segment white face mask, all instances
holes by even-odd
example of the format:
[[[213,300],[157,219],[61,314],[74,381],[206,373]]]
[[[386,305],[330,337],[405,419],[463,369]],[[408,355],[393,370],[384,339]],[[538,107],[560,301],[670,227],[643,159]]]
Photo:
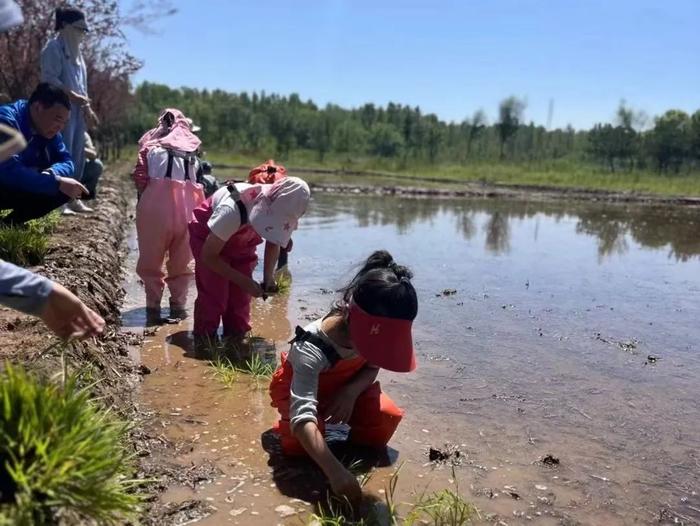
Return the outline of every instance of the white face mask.
[[[84,41],[86,34],[82,28],[77,27],[73,24],[67,25],[60,31],[60,33],[66,44],[70,57],[74,60],[78,59],[80,52],[80,44]]]

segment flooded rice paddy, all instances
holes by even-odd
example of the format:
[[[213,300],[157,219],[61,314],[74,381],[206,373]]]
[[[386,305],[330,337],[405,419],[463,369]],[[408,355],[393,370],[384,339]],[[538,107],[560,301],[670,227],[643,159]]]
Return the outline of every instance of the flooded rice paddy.
[[[583,203],[535,203],[495,200],[437,200],[319,194],[301,223],[288,264],[293,280],[290,294],[254,302],[254,333],[277,343],[281,352],[294,327],[322,314],[335,296],[327,293],[346,282],[357,264],[373,250],[383,248],[413,269],[421,303],[414,336],[420,368],[412,375],[380,374],[383,387],[407,412],[391,444],[393,465],[376,469],[366,491],[381,499],[388,478],[401,465],[396,500],[411,502],[423,492],[454,486],[480,509],[481,521],[505,524],[648,524],[700,522],[700,229],[699,209]],[[160,497],[163,502],[206,501],[212,513],[199,524],[301,524],[309,516],[312,502],[325,492],[322,479],[309,463],[286,463],[278,459],[268,432],[276,418],[264,386],[242,376],[229,388],[216,379],[208,362],[194,358],[188,320],[148,334],[139,359],[151,370],[141,388],[140,399],[165,438],[175,444],[181,465],[211,464],[211,481],[194,486],[174,485]],[[130,279],[123,319],[126,330],[141,331],[144,324],[143,295],[135,279]],[[430,463],[429,448],[461,452],[444,463]]]

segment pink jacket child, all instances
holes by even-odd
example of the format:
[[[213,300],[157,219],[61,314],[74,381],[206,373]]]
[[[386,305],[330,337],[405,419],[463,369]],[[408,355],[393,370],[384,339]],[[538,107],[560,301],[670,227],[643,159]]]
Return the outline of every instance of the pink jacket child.
[[[250,330],[250,297],[263,297],[265,292],[275,288],[274,273],[280,248],[287,246],[301,216],[305,213],[310,197],[309,186],[297,177],[287,177],[271,184],[235,183],[222,187],[196,209],[189,225],[190,243],[195,260],[195,274],[197,293],[194,310],[194,335],[197,343],[215,339],[219,324],[223,322],[223,336],[235,342]],[[253,271],[257,263],[256,246],[262,243],[266,239],[262,285],[252,279]]]
[[[192,277],[190,266],[192,255],[189,243],[188,224],[194,209],[205,200],[202,184],[196,183],[197,163],[196,153],[202,142],[191,130],[184,113],[176,109],[165,109],[160,116],[157,127],[145,133],[139,141],[139,154],[132,176],[140,196],[136,211],[136,219],[139,253],[136,271],[145,286],[147,321],[149,325],[161,322],[161,300],[166,283],[170,293],[170,318],[183,319],[187,317],[186,304],[189,284]],[[167,256],[165,267],[167,274],[163,271],[163,263]]]

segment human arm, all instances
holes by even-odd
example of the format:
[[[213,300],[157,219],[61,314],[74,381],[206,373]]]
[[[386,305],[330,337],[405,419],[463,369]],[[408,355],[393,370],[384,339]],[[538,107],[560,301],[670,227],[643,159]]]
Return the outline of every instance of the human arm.
[[[307,342],[295,342],[288,356],[293,373],[290,389],[290,424],[292,432],[312,459],[317,463],[327,477],[334,492],[340,496],[346,496],[352,504],[360,500],[361,494],[361,489],[356,479],[331,452],[326,443],[323,434],[318,427],[317,412],[318,403],[317,396],[319,375],[322,370],[330,366],[329,362],[317,347]]]
[[[60,134],[57,134],[50,142],[47,147],[53,165],[42,173],[52,175],[57,179],[60,191],[72,199],[76,199],[89,193],[86,187],[73,178],[74,172],[74,164],[71,156]]]
[[[202,262],[215,272],[221,275],[241,288],[253,297],[261,297],[263,293],[262,287],[256,281],[235,269],[223,260],[220,254],[226,242],[210,232],[202,248]]]
[[[148,148],[144,148],[139,151],[137,161],[132,174],[132,178],[139,193],[144,191],[149,181],[148,170],[148,163],[147,159],[148,153]]]
[[[375,382],[380,368],[367,364],[355,374],[350,381],[343,386],[322,408],[322,413],[327,422],[332,424],[347,423],[351,418],[357,398],[363,392]]]
[[[70,99],[71,103],[79,106],[83,106],[89,104],[89,98],[67,88],[61,80],[61,75],[63,67],[63,53],[57,40],[51,40],[44,48],[41,53],[40,59],[41,79],[42,82],[47,82],[62,89]]]
[[[263,286],[266,292],[277,292],[277,287],[274,275],[279,256],[280,250],[280,246],[266,240],[264,253],[263,278]]]
[[[327,477],[334,493],[341,497],[346,497],[352,506],[356,505],[361,500],[362,491],[358,481],[352,473],[344,467],[329,449],[324,437],[315,422],[307,421],[297,426],[294,431],[296,437],[309,455],[317,464]]]
[[[90,136],[86,131],[85,136],[85,145],[84,149],[87,160],[93,161],[97,159],[98,153]]]
[[[51,331],[63,339],[81,338],[101,333],[104,327],[104,320],[96,313],[83,304],[79,299],[64,287],[43,277],[4,261],[0,261],[0,303],[9,307],[41,318]]]

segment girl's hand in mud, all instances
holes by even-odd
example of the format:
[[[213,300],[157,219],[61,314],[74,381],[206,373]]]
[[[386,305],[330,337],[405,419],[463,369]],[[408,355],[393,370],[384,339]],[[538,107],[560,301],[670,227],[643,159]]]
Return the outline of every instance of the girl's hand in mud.
[[[264,292],[262,286],[256,281],[252,279],[248,278],[240,285],[242,289],[253,297],[258,298],[264,296]]]
[[[334,493],[339,497],[347,499],[354,510],[361,502],[362,498],[362,490],[359,483],[354,475],[344,468],[340,468],[334,476],[329,478],[330,485]]]
[[[323,411],[327,423],[335,424],[348,423],[352,415],[356,399],[352,394],[341,388],[325,405]]]
[[[77,338],[83,338],[100,334],[103,330],[105,322],[99,315],[90,309],[69,291],[59,284],[54,283],[52,291],[40,316],[49,329],[55,333],[59,338],[66,340]]]

